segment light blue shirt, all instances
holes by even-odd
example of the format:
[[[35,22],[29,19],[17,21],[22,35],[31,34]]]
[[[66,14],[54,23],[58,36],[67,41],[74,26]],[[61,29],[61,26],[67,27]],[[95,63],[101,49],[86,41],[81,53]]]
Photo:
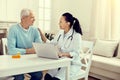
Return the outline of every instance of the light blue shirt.
[[[8,44],[7,48],[8,46],[8,54],[12,55],[17,53],[18,52],[22,53],[20,54],[25,54],[26,53],[26,49],[28,48],[32,48],[33,47],[32,44],[34,42],[42,43],[41,37],[39,32],[37,28],[33,26],[30,26],[28,30],[23,29],[21,25],[19,24],[18,24],[11,26],[11,28],[9,29],[8,38],[7,36],[8,41],[7,46]]]

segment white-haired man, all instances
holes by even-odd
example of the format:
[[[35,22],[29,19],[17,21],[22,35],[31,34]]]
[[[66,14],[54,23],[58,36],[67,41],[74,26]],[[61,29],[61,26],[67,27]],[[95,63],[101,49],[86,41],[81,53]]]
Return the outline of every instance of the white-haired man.
[[[21,22],[15,25],[11,26],[10,30],[9,28],[8,38],[7,36],[8,42],[8,54],[13,55],[17,53],[18,52],[22,53],[21,54],[21,55],[28,54],[34,54],[35,52],[35,51],[32,45],[32,42],[37,42],[41,43],[42,42],[41,37],[37,28],[33,26],[33,24],[35,20],[34,16],[31,10],[27,9],[23,9],[21,12]],[[42,76],[42,72],[41,71],[37,71],[39,72],[35,72],[29,73],[27,74],[31,75],[31,79],[29,80],[41,80]],[[16,78],[13,80],[24,80],[24,74],[19,74],[21,75],[17,75],[13,76]]]

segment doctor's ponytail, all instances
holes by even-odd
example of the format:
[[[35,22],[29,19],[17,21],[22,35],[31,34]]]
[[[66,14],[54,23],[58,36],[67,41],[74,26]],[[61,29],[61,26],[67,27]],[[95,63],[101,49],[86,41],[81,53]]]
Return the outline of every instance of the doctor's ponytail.
[[[82,30],[79,22],[77,18],[73,17],[73,21],[74,19],[73,24],[73,28],[76,32],[82,34],[80,35],[84,35],[82,33]]]
[[[74,30],[78,33],[82,35],[82,30],[79,22],[77,18],[73,17],[72,14],[68,13],[65,13],[61,16],[64,16],[66,21],[69,22],[70,22],[70,29],[72,26]]]

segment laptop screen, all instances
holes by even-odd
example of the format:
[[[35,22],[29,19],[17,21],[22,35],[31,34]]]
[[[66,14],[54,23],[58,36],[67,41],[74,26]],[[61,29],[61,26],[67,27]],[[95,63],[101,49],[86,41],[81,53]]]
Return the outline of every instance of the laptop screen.
[[[58,56],[58,52],[59,52],[58,48],[52,44],[48,43],[33,43],[33,46],[35,49],[37,56],[47,58],[56,59],[60,58]]]

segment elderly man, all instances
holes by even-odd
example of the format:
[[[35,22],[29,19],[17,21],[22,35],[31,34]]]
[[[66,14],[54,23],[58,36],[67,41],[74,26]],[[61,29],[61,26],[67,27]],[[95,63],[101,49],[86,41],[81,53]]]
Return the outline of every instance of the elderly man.
[[[28,54],[35,54],[35,51],[32,45],[32,42],[37,42],[41,43],[42,42],[41,37],[37,28],[33,26],[33,24],[35,20],[34,16],[31,10],[27,9],[23,9],[21,12],[21,22],[15,25],[11,26],[10,30],[9,28],[8,39],[7,37],[8,41],[8,54],[13,55],[19,52],[21,55]],[[31,75],[31,79],[29,80],[41,80],[42,76],[42,72],[41,71],[37,71],[39,72],[35,72],[29,73],[27,74]],[[19,74],[21,75],[17,75],[13,76],[16,78],[13,80],[24,80],[24,74]]]

